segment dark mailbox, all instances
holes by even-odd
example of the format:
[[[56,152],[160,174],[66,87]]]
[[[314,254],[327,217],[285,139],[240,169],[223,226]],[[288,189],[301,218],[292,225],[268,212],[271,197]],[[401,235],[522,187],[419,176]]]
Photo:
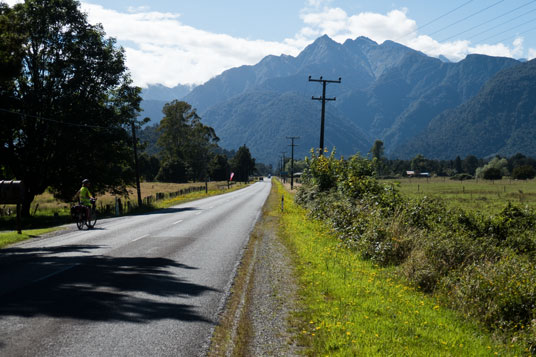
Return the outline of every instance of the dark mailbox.
[[[24,194],[24,184],[20,181],[0,181],[0,204],[18,204],[22,203],[23,198]]]

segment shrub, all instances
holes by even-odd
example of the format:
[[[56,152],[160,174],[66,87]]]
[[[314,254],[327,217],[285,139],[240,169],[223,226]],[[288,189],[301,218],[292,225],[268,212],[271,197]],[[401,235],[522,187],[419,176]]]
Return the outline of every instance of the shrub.
[[[500,169],[494,167],[490,167],[483,170],[482,177],[483,179],[490,180],[498,180],[502,178],[502,173]]]
[[[488,326],[501,329],[519,330],[528,326],[536,317],[536,268],[528,259],[507,252],[499,261],[491,261],[487,260],[469,265],[451,278],[445,281],[445,288],[449,291],[446,295],[451,303],[468,315],[474,317],[483,322]]]
[[[461,181],[473,179],[473,176],[469,174],[465,173],[459,173],[461,174],[457,174],[449,178],[452,180],[457,180]]]
[[[372,260],[382,265],[397,265],[404,261],[411,252],[413,245],[413,236],[411,227],[405,225],[400,214],[396,214],[390,219],[386,219],[377,212],[371,215],[367,227],[357,242],[357,246],[364,258]]]
[[[522,180],[533,179],[536,175],[536,171],[533,166],[529,165],[524,165],[516,167],[515,167],[512,172],[512,178]]]

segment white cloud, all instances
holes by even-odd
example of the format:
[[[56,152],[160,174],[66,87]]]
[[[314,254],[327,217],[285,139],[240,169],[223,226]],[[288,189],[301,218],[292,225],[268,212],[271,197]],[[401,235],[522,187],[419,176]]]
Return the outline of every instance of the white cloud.
[[[118,39],[125,48],[127,63],[135,83],[142,86],[159,83],[169,86],[179,84],[201,84],[227,69],[246,64],[253,65],[269,54],[278,55],[283,54],[296,55],[319,36],[326,34],[336,41],[343,43],[346,39],[366,36],[379,43],[389,40],[396,41],[435,57],[443,55],[454,61],[461,60],[471,53],[478,53],[496,56],[522,57],[524,53],[522,36],[517,38],[510,44],[473,44],[469,41],[460,40],[449,42],[439,42],[429,36],[419,34],[417,23],[407,16],[407,9],[396,9],[383,14],[368,12],[349,14],[341,8],[330,6],[334,0],[306,0],[304,9],[297,15],[303,22],[302,28],[295,34],[279,42],[273,41],[253,40],[205,31],[181,23],[180,14],[151,11],[149,7],[130,7],[124,12],[114,11],[95,4],[82,3],[82,10],[88,13],[88,18],[91,23],[102,23],[107,34]],[[528,58],[536,58],[536,49],[528,49]],[[2,0],[11,6],[21,0]]]
[[[530,48],[528,51],[528,59],[531,60],[535,58],[536,58],[536,49]]]
[[[7,4],[11,7],[16,4],[18,3],[22,3],[24,1],[22,0],[4,0],[0,1],[1,2],[3,2]]]
[[[494,44],[473,44],[469,41],[459,40],[448,42],[439,42],[429,36],[419,34],[417,25],[415,21],[407,17],[407,9],[393,10],[385,14],[366,12],[353,15],[349,15],[343,10],[339,8],[330,8],[325,5],[322,9],[304,10],[300,16],[306,26],[295,38],[316,37],[325,33],[335,40],[342,43],[348,38],[355,38],[359,36],[366,36],[379,43],[389,39],[400,43],[434,57],[443,55],[454,61],[460,60],[472,53],[484,54],[493,56],[516,57],[522,56],[524,52],[523,43],[523,38],[519,37],[515,39],[511,45],[502,43]]]
[[[180,15],[173,13],[150,12],[123,13],[103,8],[99,5],[83,3],[81,8],[88,13],[88,18],[91,23],[102,23],[107,34],[126,44],[127,64],[137,85],[146,86],[147,84],[160,83],[169,86],[179,84],[200,84],[229,68],[247,64],[255,64],[268,54],[287,54],[296,55],[300,50],[293,45],[283,42],[277,42],[236,38],[228,35],[211,33],[182,24],[179,20]]]

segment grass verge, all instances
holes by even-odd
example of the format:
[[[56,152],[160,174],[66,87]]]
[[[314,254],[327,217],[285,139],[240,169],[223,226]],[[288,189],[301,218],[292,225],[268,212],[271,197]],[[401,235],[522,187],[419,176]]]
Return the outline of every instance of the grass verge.
[[[324,223],[308,219],[306,211],[294,203],[291,195],[277,181],[278,196],[285,195],[285,206],[281,218],[280,233],[294,255],[294,260],[300,283],[300,311],[293,317],[300,343],[305,346],[307,355],[321,355],[340,356],[367,355],[456,356],[521,355],[525,352],[518,346],[506,346],[494,341],[492,336],[481,329],[478,325],[443,307],[433,298],[417,291],[394,273],[394,269],[380,267],[369,261],[364,261],[354,252],[341,246]]]
[[[58,227],[54,227],[56,228],[39,229],[23,231],[21,235],[16,232],[8,232],[0,233],[0,249],[5,247],[8,245],[12,244],[31,238],[35,238],[47,233],[55,231],[59,229]]]

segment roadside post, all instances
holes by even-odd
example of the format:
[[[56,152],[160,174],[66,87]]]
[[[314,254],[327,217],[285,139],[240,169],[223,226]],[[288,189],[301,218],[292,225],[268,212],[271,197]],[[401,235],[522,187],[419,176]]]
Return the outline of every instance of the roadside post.
[[[17,233],[22,235],[21,220],[21,207],[24,197],[25,191],[25,187],[23,181],[6,181],[0,180],[0,204],[16,204],[16,211]]]

